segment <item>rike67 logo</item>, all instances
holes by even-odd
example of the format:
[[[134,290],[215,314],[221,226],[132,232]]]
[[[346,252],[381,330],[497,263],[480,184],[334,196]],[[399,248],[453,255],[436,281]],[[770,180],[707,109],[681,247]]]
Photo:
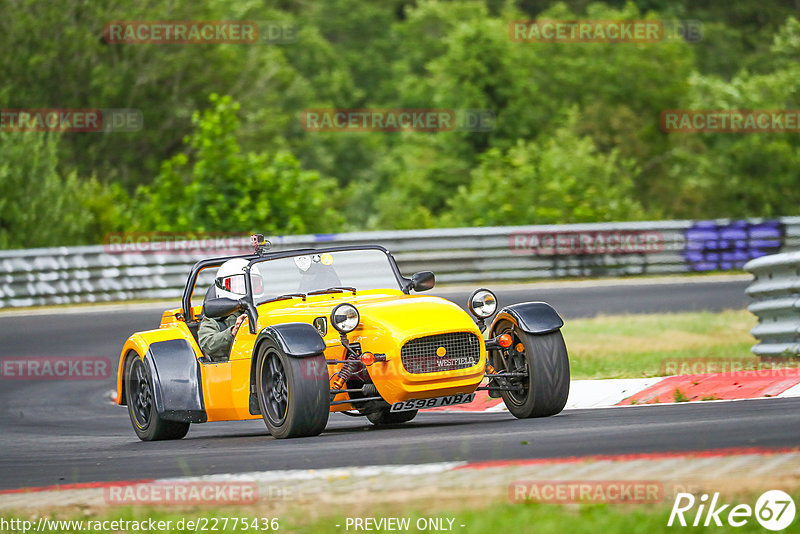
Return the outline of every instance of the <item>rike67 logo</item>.
[[[786,529],[794,520],[796,511],[794,502],[791,496],[780,490],[768,490],[757,499],[754,508],[747,504],[723,504],[720,500],[720,493],[715,493],[709,498],[709,494],[703,494],[698,498],[690,493],[678,493],[669,517],[667,526],[719,526],[742,527],[754,518],[764,528],[771,531],[780,531]]]

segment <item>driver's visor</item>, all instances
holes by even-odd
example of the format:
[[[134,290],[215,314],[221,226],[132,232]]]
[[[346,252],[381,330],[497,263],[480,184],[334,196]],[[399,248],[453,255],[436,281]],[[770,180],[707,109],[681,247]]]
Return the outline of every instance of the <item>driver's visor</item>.
[[[245,295],[246,293],[244,274],[238,274],[215,279],[216,286],[227,291],[238,294]],[[263,291],[263,281],[261,276],[251,274],[251,279],[253,294],[261,294]]]

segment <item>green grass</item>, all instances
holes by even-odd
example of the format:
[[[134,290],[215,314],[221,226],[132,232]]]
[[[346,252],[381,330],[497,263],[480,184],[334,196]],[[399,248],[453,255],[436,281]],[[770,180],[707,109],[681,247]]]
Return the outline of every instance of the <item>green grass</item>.
[[[513,504],[508,502],[488,503],[488,507],[472,506],[429,514],[407,509],[396,505],[390,510],[385,509],[349,514],[350,517],[384,518],[388,517],[409,518],[412,526],[407,532],[422,532],[414,526],[419,518],[438,518],[453,519],[453,532],[467,534],[510,532],[546,534],[560,534],[565,532],[594,534],[600,532],[604,534],[668,533],[677,531],[690,533],[723,532],[734,530],[727,527],[668,527],[667,523],[672,504],[670,500],[660,505],[620,505],[594,504],[565,506],[534,503]],[[101,514],[75,513],[67,519],[84,521],[84,529],[87,521],[106,520],[138,520],[171,521],[170,527],[159,532],[176,533],[203,531],[195,525],[194,529],[186,528],[186,522],[200,519],[207,528],[206,532],[243,532],[240,523],[235,531],[231,520],[225,529],[220,521],[216,530],[210,530],[214,523],[213,518],[236,517],[254,517],[247,509],[228,512],[217,510],[200,513],[168,511],[154,508],[127,508]],[[345,532],[354,532],[353,527],[345,531],[346,516],[339,513],[333,513],[309,503],[309,513],[287,513],[278,518],[280,533],[338,534]],[[735,529],[737,533],[764,532],[753,517],[745,526]],[[107,534],[108,530],[88,528],[80,532],[102,533]],[[755,498],[743,500],[735,499],[736,503],[755,504]],[[47,532],[66,534],[70,529],[52,529]],[[185,524],[182,530],[176,526],[182,519]],[[3,514],[5,521],[14,517]],[[21,516],[35,521],[37,517]],[[141,532],[129,528],[128,533]],[[386,530],[374,530],[370,532],[390,532]],[[259,532],[249,528],[248,532]]]
[[[673,394],[674,401],[677,403],[683,402],[687,402],[690,400],[689,397],[678,389],[675,389],[674,393]]]
[[[667,526],[672,502],[665,506],[646,506],[578,505],[564,506],[533,503],[496,505],[487,510],[470,509],[450,514],[437,514],[441,517],[454,519],[453,532],[468,534],[495,534],[503,532],[516,533],[559,534],[566,532],[578,534],[597,534],[673,533],[677,531],[690,533],[725,532],[734,530],[738,533],[765,532],[752,517],[743,528],[710,527],[702,528]],[[329,519],[318,521],[302,532],[310,532],[322,534],[341,534],[345,529],[335,527],[336,522],[344,526],[342,517],[333,520]],[[430,517],[425,515],[409,514],[413,525],[418,517]],[[408,532],[421,532],[412,527]],[[746,503],[753,505],[754,501]]]
[[[748,332],[758,322],[748,311],[699,312],[668,314],[605,316],[589,319],[568,320],[562,330],[569,352],[572,379],[615,378],[635,378],[661,376],[674,373],[665,372],[664,363],[702,358],[713,360],[735,359],[755,361],[749,349],[757,342]]]

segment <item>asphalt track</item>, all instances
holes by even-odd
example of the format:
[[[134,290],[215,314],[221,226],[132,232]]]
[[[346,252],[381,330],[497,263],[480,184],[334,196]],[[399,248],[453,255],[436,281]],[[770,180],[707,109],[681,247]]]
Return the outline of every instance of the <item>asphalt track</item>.
[[[392,428],[376,429],[363,420],[334,415],[322,436],[296,440],[273,440],[261,421],[195,425],[182,441],[141,443],[132,432],[125,408],[111,405],[105,395],[113,388],[113,379],[98,381],[0,381],[0,489],[88,482],[127,480],[282,469],[298,469],[358,465],[422,463],[451,460],[481,461],[485,460],[680,451],[735,447],[790,447],[800,444],[800,399],[773,399],[735,402],[567,411],[554,418],[520,421],[507,414],[421,414],[411,423]],[[579,287],[504,289],[497,291],[501,305],[528,300],[544,300],[552,303],[567,319],[598,314],[639,313],[662,311],[741,309],[747,304],[745,280]],[[69,356],[106,356],[116,361],[123,341],[133,331],[155,327],[161,314],[154,309],[118,311],[89,311],[0,317],[0,357]],[[466,300],[467,290],[448,290],[440,293],[461,304]]]

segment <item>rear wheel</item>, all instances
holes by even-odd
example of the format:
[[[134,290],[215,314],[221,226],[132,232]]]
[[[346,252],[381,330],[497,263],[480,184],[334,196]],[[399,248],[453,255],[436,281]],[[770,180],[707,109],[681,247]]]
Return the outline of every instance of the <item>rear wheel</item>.
[[[501,391],[501,395],[510,413],[519,418],[527,418],[551,416],[561,412],[566,403],[569,391],[570,376],[568,354],[561,332],[557,330],[543,335],[535,335],[524,332],[511,322],[503,321],[494,330],[493,335],[508,333],[513,336],[514,342],[508,349],[492,352],[491,361],[497,373],[504,372],[526,374],[525,376],[494,381],[499,385],[514,389],[510,391]]]
[[[256,390],[260,409],[269,432],[278,439],[319,435],[324,429],[328,420],[330,405],[328,380],[317,372],[311,372],[316,369],[326,369],[327,365],[322,354],[302,359],[288,356],[277,346],[268,339],[259,349],[256,371]]]
[[[124,373],[126,388],[126,398],[129,415],[135,431],[140,440],[147,441],[181,439],[187,434],[191,424],[164,420],[157,413],[153,397],[153,379],[147,366],[138,355],[133,354],[127,359]]]
[[[388,407],[378,412],[369,413],[366,416],[369,421],[376,426],[400,424],[410,421],[416,417],[418,410],[405,411],[399,412],[390,412]]]

